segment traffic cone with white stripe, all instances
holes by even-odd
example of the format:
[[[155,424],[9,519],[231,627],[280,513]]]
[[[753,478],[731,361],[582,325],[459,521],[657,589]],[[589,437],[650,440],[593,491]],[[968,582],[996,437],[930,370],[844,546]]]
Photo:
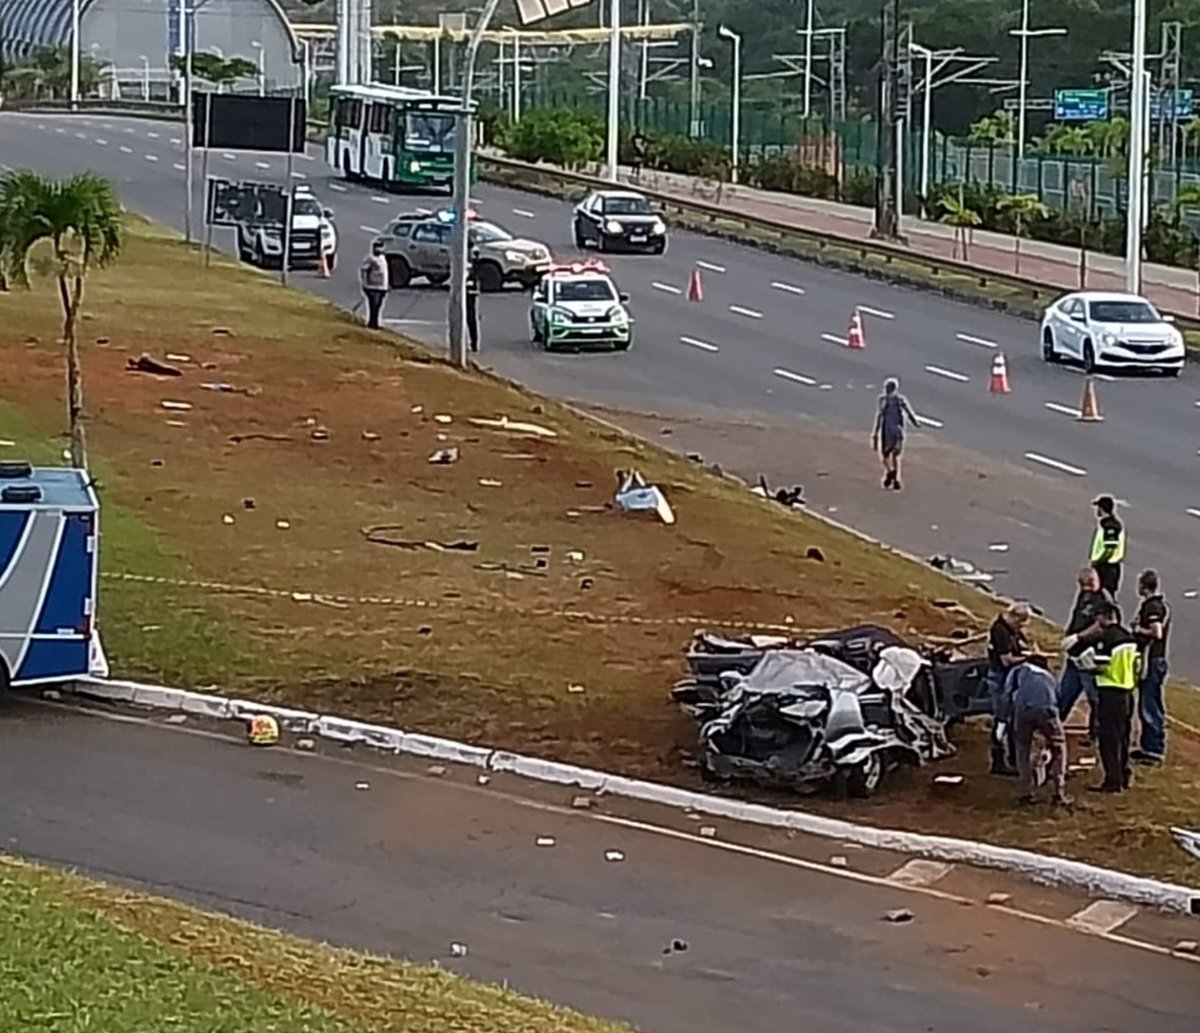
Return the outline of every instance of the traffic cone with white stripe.
[[[694,267],[689,278],[687,290],[687,298],[689,302],[701,302],[703,299],[703,292],[699,269]]]
[[[996,355],[992,365],[989,387],[990,393],[996,395],[1007,394],[1011,392],[1005,356],[1001,353]]]
[[[854,308],[849,325],[847,343],[846,347],[851,350],[863,350],[866,346],[863,324],[859,310]]]
[[[1101,422],[1104,418],[1099,410],[1094,378],[1091,376],[1087,376],[1085,383],[1078,421],[1083,422]]]

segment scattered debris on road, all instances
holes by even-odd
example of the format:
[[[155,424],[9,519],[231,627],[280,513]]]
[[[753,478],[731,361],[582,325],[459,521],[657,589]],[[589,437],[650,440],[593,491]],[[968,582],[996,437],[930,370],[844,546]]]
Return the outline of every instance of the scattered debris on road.
[[[593,808],[594,803],[593,799],[585,795],[577,795],[572,798],[571,805],[572,809],[584,810]]]
[[[305,752],[311,752],[315,750],[315,741],[310,738],[301,738],[296,741],[295,746],[297,750]]]
[[[363,781],[358,781],[355,785],[356,790],[361,791],[365,791],[369,790],[370,786],[369,782]]]
[[[623,852],[618,850],[607,850],[605,853],[605,861],[612,863],[618,863],[625,860],[625,856]]]
[[[993,892],[988,894],[986,901],[987,904],[993,906],[1000,906],[1007,905],[1011,899],[1011,894],[1002,892]]]
[[[804,495],[804,489],[802,485],[795,485],[790,488],[779,488],[771,490],[765,476],[760,474],[758,479],[758,483],[750,489],[753,494],[768,500],[773,500],[787,508],[800,508],[807,505]]]
[[[443,765],[432,765],[427,768],[427,774],[436,777],[440,777],[445,775],[448,769]]]
[[[906,908],[896,908],[885,912],[883,919],[889,923],[900,924],[911,922],[915,917],[912,911]]]
[[[618,487],[615,496],[615,502],[618,509],[623,512],[655,512],[664,524],[673,525],[676,521],[675,514],[662,491],[656,486],[648,485],[640,473],[635,470],[617,471]]]
[[[162,400],[160,404],[164,410],[173,411],[190,411],[193,407],[191,403],[173,400]]]
[[[550,836],[538,836],[535,841],[536,846],[543,848],[549,848],[555,846],[556,841],[554,837]]]
[[[278,722],[273,716],[266,714],[256,714],[250,716],[247,723],[247,738],[251,745],[258,746],[272,746],[278,743],[280,735]]]
[[[688,950],[688,943],[681,939],[675,938],[665,948],[664,946],[662,953],[666,955],[685,952]]]
[[[468,953],[468,948],[466,944],[455,942],[450,943],[450,953],[452,957],[465,957]]]

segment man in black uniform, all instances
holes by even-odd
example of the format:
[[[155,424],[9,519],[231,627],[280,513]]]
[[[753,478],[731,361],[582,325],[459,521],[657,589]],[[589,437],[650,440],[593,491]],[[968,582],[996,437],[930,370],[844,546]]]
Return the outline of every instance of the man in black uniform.
[[[478,353],[479,347],[478,301],[479,291],[478,268],[479,254],[477,250],[471,253],[466,284],[466,327],[471,351]]]
[[[1009,748],[1013,741],[1012,735],[1000,735],[1001,726],[1009,724],[1005,706],[1005,686],[1009,672],[1024,661],[1029,653],[1029,645],[1023,630],[1031,615],[1029,605],[1015,602],[996,618],[988,632],[988,665],[987,682],[992,704],[993,728],[991,751],[991,774],[1015,776],[1016,772]]]
[[[1165,757],[1166,741],[1165,683],[1168,672],[1167,645],[1172,613],[1163,595],[1157,571],[1148,568],[1139,575],[1138,590],[1142,600],[1132,629],[1141,651],[1138,684],[1138,707],[1141,730],[1139,748],[1131,751],[1131,757],[1139,763],[1154,766],[1160,765]]]
[[[1099,748],[1104,774],[1102,785],[1091,787],[1094,792],[1119,793],[1128,789],[1132,781],[1130,742],[1137,681],[1137,645],[1133,634],[1121,625],[1118,607],[1110,605],[1099,609],[1095,628],[1079,637],[1080,642],[1091,646],[1089,652],[1095,665],[1098,702]]]
[[[1074,661],[1086,648],[1077,642],[1080,636],[1094,627],[1100,606],[1115,605],[1115,600],[1110,593],[1101,587],[1099,577],[1094,568],[1089,566],[1082,569],[1078,576],[1078,591],[1066,630],[1063,646],[1066,656],[1058,691],[1059,718],[1064,722],[1069,716],[1082,693],[1086,698],[1089,710],[1088,738],[1095,742],[1097,735],[1097,698],[1093,672],[1082,670]]]
[[[1115,515],[1115,501],[1112,496],[1103,495],[1096,498],[1093,503],[1096,512],[1097,520],[1089,559],[1100,578],[1101,586],[1112,594],[1115,599],[1119,591],[1122,565],[1125,555],[1126,542],[1123,524]]]

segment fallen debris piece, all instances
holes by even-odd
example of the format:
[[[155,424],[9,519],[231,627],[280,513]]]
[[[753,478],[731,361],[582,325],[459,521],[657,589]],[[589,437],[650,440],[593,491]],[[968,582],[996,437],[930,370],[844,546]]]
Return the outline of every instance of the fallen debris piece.
[[[1172,826],[1171,833],[1179,846],[1200,861],[1200,832]]]
[[[1200,952],[1200,944],[1193,940],[1183,940],[1176,943],[1172,950],[1176,953],[1194,955]]]
[[[555,838],[550,836],[538,836],[535,841],[536,846],[543,848],[549,848],[554,846],[556,842]]]
[[[235,523],[234,517],[231,514],[225,513],[222,518],[222,522],[227,525],[231,525]]]
[[[280,734],[278,722],[273,716],[265,714],[256,714],[249,717],[247,724],[247,737],[250,744],[256,746],[272,746],[278,743]]]
[[[1002,906],[1008,904],[1011,899],[1011,894],[1000,892],[991,892],[986,899],[986,904],[993,906]]]
[[[623,512],[655,512],[665,525],[673,525],[676,521],[675,515],[663,492],[656,486],[648,485],[640,474],[635,470],[617,472],[618,484],[615,500],[617,508]]]
[[[584,552],[577,550],[572,550],[567,552],[566,556],[568,560],[574,563],[582,563],[584,559]]]
[[[378,433],[364,429],[361,433],[362,440],[370,442],[380,441],[381,437]]]
[[[483,774],[477,775],[477,784],[481,786],[487,786],[491,780],[490,776]]]
[[[226,382],[207,382],[200,385],[202,389],[208,390],[217,393],[239,394],[249,397],[253,397],[260,393],[259,389],[253,388],[239,388]]]
[[[252,498],[244,498],[242,503],[245,510],[252,510],[256,509],[256,501]]]
[[[450,952],[452,957],[465,957],[468,953],[468,947],[464,944],[455,942],[450,944]]]
[[[906,908],[899,908],[886,911],[883,917],[885,921],[895,924],[900,924],[909,922],[914,919],[914,915],[912,911]]]
[[[410,412],[414,414],[418,414],[422,413],[424,409],[423,405],[417,404],[410,407]]]
[[[443,765],[432,765],[427,768],[427,773],[432,776],[440,777],[446,774],[447,768]]]
[[[408,525],[392,524],[381,524],[362,528],[361,532],[368,541],[374,544],[386,545],[409,550],[425,549],[436,552],[454,551],[473,552],[478,550],[478,542],[467,540],[454,540],[443,542],[392,537],[395,532],[407,529]]]
[[[687,952],[688,948],[687,942],[681,939],[673,939],[663,950],[662,954],[667,955],[673,953]]]
[[[571,799],[571,807],[574,809],[592,809],[594,802],[591,797],[584,795],[577,795]]]
[[[499,418],[470,418],[469,422],[474,425],[513,433],[533,435],[538,437],[557,438],[557,432],[537,424],[510,420],[506,417]]]
[[[15,448],[16,446],[16,442],[8,439],[0,439],[0,447]]]
[[[459,451],[457,446],[438,450],[429,456],[427,461],[431,464],[440,465],[448,465],[457,462],[459,458]]]
[[[256,440],[267,441],[286,442],[294,440],[291,435],[275,433],[268,433],[252,432],[250,433],[230,435],[229,439],[231,443],[239,444],[243,442]]]
[[[296,741],[295,746],[297,750],[307,752],[315,751],[315,741],[310,738],[301,738]]]
[[[963,784],[965,777],[960,774],[940,774],[933,777],[933,784],[939,786],[957,786]]]
[[[358,781],[355,785],[356,790],[360,791],[364,791],[369,790],[370,786],[369,782],[363,781]]]
[[[276,525],[277,529],[284,530],[289,529],[291,525],[289,521],[285,519],[276,519]]]
[[[699,830],[699,835],[704,838],[714,838],[717,833],[717,829],[712,826],[701,826]]]
[[[497,488],[502,487],[502,481],[490,478],[480,478],[478,481],[479,485],[484,487]]]
[[[830,858],[830,866],[837,868],[845,868],[848,864],[848,859],[842,855],[835,855]]]
[[[435,414],[433,418],[436,423],[443,425],[447,425],[453,422],[452,416],[444,414]]]
[[[310,438],[315,441],[328,441],[330,438],[330,434],[327,428],[320,426],[310,431]]]
[[[806,549],[805,558],[811,560],[818,562],[825,562],[825,558],[824,554],[820,548],[815,546],[811,546]]]
[[[61,694],[59,690],[53,689],[48,689],[42,692],[42,698],[49,701],[57,701],[61,699]]]
[[[165,718],[165,723],[176,725],[180,725],[186,722],[189,717],[185,714],[171,714]]]
[[[936,555],[928,559],[930,565],[964,582],[988,589],[994,578],[993,574],[981,570],[968,561],[958,559],[948,555]]]
[[[183,371],[165,362],[158,360],[147,354],[143,354],[137,358],[130,358],[126,360],[126,370],[132,372],[145,373],[158,376],[169,377],[183,377]]]
[[[173,411],[190,411],[193,407],[191,403],[181,401],[169,400],[163,400],[160,404],[164,410]]]
[[[568,693],[575,694],[581,694],[585,692],[584,685],[573,683],[568,685],[567,688]]]
[[[625,856],[623,852],[618,850],[607,850],[605,853],[605,858],[607,862],[614,863],[618,863],[625,860]]]
[[[174,353],[168,352],[165,357],[170,362],[185,363],[190,363],[193,361],[190,355],[183,353]]]
[[[771,499],[788,508],[802,507],[806,505],[806,501],[803,496],[804,489],[802,485],[795,485],[790,488],[779,488],[772,491],[769,486],[764,475],[759,474],[757,485],[750,489],[752,493],[766,499]]]

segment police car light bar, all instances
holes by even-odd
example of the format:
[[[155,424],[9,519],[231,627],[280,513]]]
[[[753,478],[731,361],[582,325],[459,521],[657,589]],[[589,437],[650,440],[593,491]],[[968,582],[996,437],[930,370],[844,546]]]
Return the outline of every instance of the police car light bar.
[[[568,263],[555,264],[550,267],[550,273],[569,273],[578,275],[586,273],[595,273],[606,274],[610,271],[607,265],[598,259],[589,259],[587,260]]]
[[[441,222],[450,223],[454,222],[455,218],[455,212],[453,208],[444,208],[439,210],[435,213],[435,217]],[[478,218],[478,214],[474,208],[467,208],[467,219],[470,221]]]

